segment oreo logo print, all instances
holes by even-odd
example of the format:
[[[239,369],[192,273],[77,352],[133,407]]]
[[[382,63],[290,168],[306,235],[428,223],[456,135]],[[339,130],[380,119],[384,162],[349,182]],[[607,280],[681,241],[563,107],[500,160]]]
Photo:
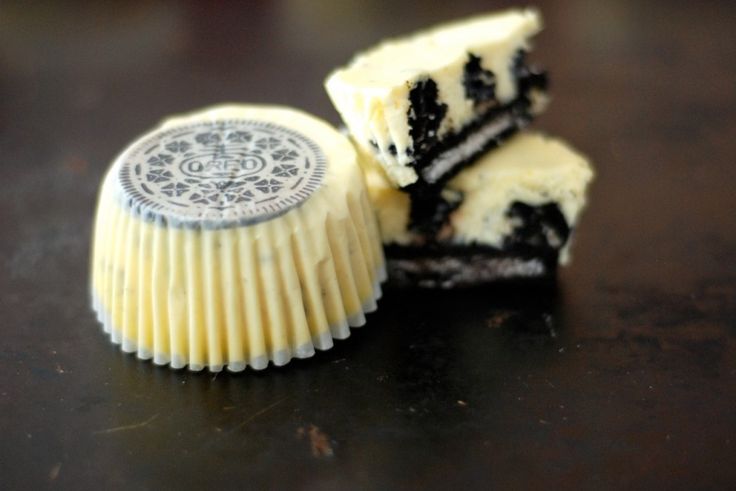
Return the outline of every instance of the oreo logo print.
[[[223,227],[256,223],[274,218],[303,203],[321,186],[325,173],[326,159],[321,149],[310,139],[294,130],[267,122],[235,119],[222,121],[196,123],[169,128],[134,144],[120,168],[118,175],[125,201],[132,209],[148,218],[163,217],[174,223],[196,226]]]
[[[180,171],[188,176],[205,179],[227,178],[236,179],[261,172],[266,167],[267,163],[265,159],[259,155],[237,154],[204,154],[191,157],[182,161],[180,165]]]

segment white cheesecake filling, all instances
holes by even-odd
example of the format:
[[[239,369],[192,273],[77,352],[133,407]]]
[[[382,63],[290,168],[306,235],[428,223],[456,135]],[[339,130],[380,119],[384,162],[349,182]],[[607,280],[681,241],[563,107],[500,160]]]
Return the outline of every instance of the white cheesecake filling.
[[[586,203],[586,190],[594,175],[593,170],[587,159],[562,141],[536,132],[529,132],[515,135],[502,147],[489,151],[471,166],[463,170],[447,184],[443,194],[462,194],[462,202],[449,216],[450,234],[446,239],[450,244],[463,245],[478,244],[501,248],[505,239],[514,230],[514,219],[506,215],[508,209],[516,201],[535,206],[550,203],[556,203],[568,224],[573,229]],[[409,230],[411,201],[408,194],[394,188],[372,156],[362,151],[361,161],[372,201],[377,213],[384,243],[404,245],[421,242],[422,238]],[[562,262],[567,259],[569,241],[562,250]]]
[[[447,105],[447,112],[438,131],[439,139],[452,132],[457,133],[479,115],[474,102],[466,97],[464,83],[464,69],[470,54],[479,58],[482,69],[492,71],[495,81],[495,96],[499,103],[506,104],[518,96],[513,67],[514,58],[519,50],[529,50],[529,39],[541,30],[542,24],[540,16],[534,9],[523,9],[482,16],[441,26],[404,38],[386,41],[372,49],[356,56],[348,66],[335,70],[326,81],[326,89],[332,101],[357,143],[370,152],[372,143],[377,145],[381,161],[388,177],[395,186],[405,187],[418,179],[417,173],[409,165],[414,161],[409,151],[413,148],[408,117],[410,110],[409,93],[417,82],[431,78],[438,86],[438,102]]]

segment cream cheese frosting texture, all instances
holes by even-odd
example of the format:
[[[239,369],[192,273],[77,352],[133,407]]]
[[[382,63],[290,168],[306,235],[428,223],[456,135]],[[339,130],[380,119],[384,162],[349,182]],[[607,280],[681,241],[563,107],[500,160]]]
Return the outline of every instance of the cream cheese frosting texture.
[[[139,139],[117,157],[106,176],[99,197],[94,236],[91,285],[93,305],[104,328],[123,350],[174,368],[243,370],[247,365],[257,369],[312,355],[316,349],[330,349],[334,340],[349,337],[349,327],[363,325],[366,313],[375,309],[385,271],[379,233],[353,147],[347,139],[325,123],[299,111],[281,107],[229,105],[172,118]]]

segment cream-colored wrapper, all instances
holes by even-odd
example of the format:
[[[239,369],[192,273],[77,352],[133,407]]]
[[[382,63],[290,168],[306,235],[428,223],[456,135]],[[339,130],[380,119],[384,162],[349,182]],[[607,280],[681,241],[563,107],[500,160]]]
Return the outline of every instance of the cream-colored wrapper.
[[[132,145],[140,147],[157,132],[173,129],[175,139],[159,141],[159,148],[147,153],[127,150],[118,157],[105,178],[98,202],[92,262],[92,302],[105,331],[122,349],[159,364],[179,368],[241,371],[247,366],[262,370],[270,361],[281,366],[293,358],[306,358],[349,336],[349,328],[365,324],[365,313],[375,310],[385,272],[380,237],[353,148],[345,138],[323,122],[296,111],[281,108],[249,106],[225,106],[170,120]],[[316,146],[315,155],[324,158],[321,172],[301,175],[292,166],[284,179],[269,179],[284,170],[284,162],[269,156],[288,156],[290,143],[301,143],[292,135],[275,133],[274,141],[284,136],[284,147],[256,145],[263,140],[258,126],[248,142],[242,134],[251,130],[237,122],[268,121],[270,130],[286,127]],[[218,196],[230,191],[230,201],[269,194],[257,189],[264,177],[276,191],[275,209],[222,209]],[[211,196],[215,209],[201,201],[194,212],[178,214],[167,209],[195,201],[204,195],[197,186],[222,192]],[[247,163],[249,152],[257,150],[268,161],[266,168],[254,174]],[[168,164],[146,167],[149,158],[158,159],[160,147],[187,152],[164,152],[173,159]],[[221,172],[197,180],[195,171],[207,168],[202,162],[215,162]],[[237,130],[241,132],[239,145],[219,147]],[[153,171],[169,168],[174,177],[158,182]],[[185,157],[203,141],[204,156]],[[200,131],[199,122],[209,122],[215,130],[209,133]],[[286,188],[304,191],[298,198],[290,196]],[[219,144],[201,135],[219,134]],[[194,123],[194,132],[177,134],[178,128],[188,129]],[[312,187],[303,188],[304,179],[312,179]],[[131,169],[127,180],[123,178],[126,165]],[[255,177],[233,191],[243,179]],[[289,162],[299,167],[299,156]],[[151,202],[143,199],[150,190]]]

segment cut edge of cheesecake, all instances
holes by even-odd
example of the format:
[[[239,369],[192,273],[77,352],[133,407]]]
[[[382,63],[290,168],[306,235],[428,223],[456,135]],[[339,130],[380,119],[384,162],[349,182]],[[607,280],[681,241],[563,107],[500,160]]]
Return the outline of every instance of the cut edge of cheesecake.
[[[432,244],[435,249],[479,246],[503,251],[519,222],[518,210],[513,209],[515,202],[532,209],[536,220],[548,205],[553,204],[571,232],[559,249],[561,264],[568,264],[572,233],[587,202],[587,190],[594,177],[594,171],[587,158],[561,140],[538,132],[526,132],[514,136],[502,147],[486,153],[472,166],[460,172],[441,192],[446,201],[455,203],[449,208],[438,231],[438,237],[427,237],[412,229],[411,216],[412,196],[393,187],[382,168],[371,155],[363,151],[359,151],[359,161],[366,177],[368,191],[378,218],[384,244],[390,247],[414,247]]]
[[[483,15],[442,25],[405,37],[388,40],[355,56],[349,64],[332,72],[324,83],[328,94],[357,143],[375,153],[395,186],[405,187],[421,179],[414,166],[426,148],[448,136],[456,135],[484,116],[489,109],[510,104],[523,96],[517,71],[524,69],[524,73],[530,72],[523,63],[523,54],[531,48],[530,38],[542,29],[541,15],[535,9],[515,9]],[[537,87],[539,93],[545,87]]]

